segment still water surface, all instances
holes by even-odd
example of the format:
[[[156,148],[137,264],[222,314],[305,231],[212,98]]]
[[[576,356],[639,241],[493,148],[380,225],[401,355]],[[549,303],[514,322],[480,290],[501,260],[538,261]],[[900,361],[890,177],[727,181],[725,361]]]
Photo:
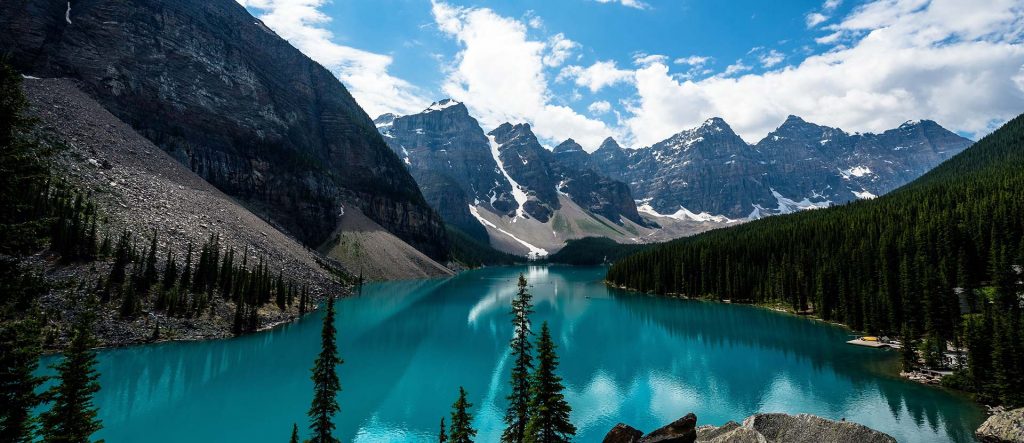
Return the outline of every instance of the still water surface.
[[[897,353],[847,346],[848,330],[753,307],[668,299],[607,289],[601,282],[605,268],[553,267],[495,268],[466,272],[452,278],[367,285],[360,296],[338,301],[339,348],[344,362],[338,371],[343,386],[337,436],[343,441],[374,442],[435,441],[439,419],[447,414],[461,384],[469,392],[480,443],[499,440],[510,360],[506,349],[512,333],[508,312],[518,273],[526,273],[535,296],[535,322],[548,321],[555,336],[578,442],[599,442],[606,431],[620,421],[647,432],[694,410],[701,424],[720,424],[759,412],[803,412],[862,423],[890,434],[902,442],[972,441],[972,432],[984,418],[980,410],[962,397],[894,377]],[[286,442],[295,421],[303,432],[311,396],[310,368],[319,348],[320,312],[293,324],[268,332],[227,340],[163,344],[102,351],[99,356],[102,389],[96,398],[104,428],[97,436],[110,442]]]

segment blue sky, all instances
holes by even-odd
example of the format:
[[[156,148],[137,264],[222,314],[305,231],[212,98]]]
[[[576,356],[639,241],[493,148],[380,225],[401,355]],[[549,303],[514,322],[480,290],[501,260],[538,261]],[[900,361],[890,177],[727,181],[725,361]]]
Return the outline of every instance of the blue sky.
[[[878,131],[897,126],[905,120],[929,118],[970,137],[979,137],[1024,110],[1024,0],[963,1],[959,0],[816,0],[812,1],[584,0],[465,1],[459,0],[238,0],[256,16],[303,51],[337,74],[371,116],[384,112],[411,113],[447,96],[465,102],[487,130],[504,121],[529,122],[548,145],[572,136],[591,150],[607,135],[633,146],[647,145],[716,115],[724,118],[749,142],[755,142],[791,114],[850,131]]]

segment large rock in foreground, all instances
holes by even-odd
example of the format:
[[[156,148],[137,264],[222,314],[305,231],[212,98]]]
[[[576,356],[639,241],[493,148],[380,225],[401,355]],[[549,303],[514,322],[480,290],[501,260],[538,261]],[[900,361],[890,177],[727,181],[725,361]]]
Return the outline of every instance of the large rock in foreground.
[[[755,430],[766,438],[768,442],[790,442],[794,443],[805,442],[849,442],[872,443],[896,443],[895,439],[885,434],[859,424],[842,421],[838,422],[807,414],[790,415],[778,413],[756,414],[743,421],[743,428]]]
[[[976,437],[981,441],[985,443],[1024,443],[1024,408],[1014,410],[999,412],[988,418],[976,431]]]
[[[611,430],[604,439],[604,443],[656,443],[690,443],[696,442],[717,443],[816,443],[821,442],[842,443],[897,443],[892,437],[859,424],[842,421],[834,421],[807,414],[790,415],[778,413],[756,414],[745,419],[742,425],[731,421],[719,427],[705,425],[698,428],[695,414],[691,413],[670,424],[656,430],[640,438],[640,431],[621,423]],[[1014,442],[1023,440],[1009,440]]]

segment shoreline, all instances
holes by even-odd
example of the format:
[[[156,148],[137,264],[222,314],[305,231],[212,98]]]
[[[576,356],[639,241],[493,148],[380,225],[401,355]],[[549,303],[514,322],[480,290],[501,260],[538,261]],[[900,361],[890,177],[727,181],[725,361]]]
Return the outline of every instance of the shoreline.
[[[614,284],[604,279],[604,285],[614,289],[652,296],[682,300],[714,303],[743,305],[773,311],[778,313],[839,327],[856,334],[865,332],[856,330],[845,324],[833,321],[825,320],[814,314],[801,314],[774,304],[762,303],[753,303],[726,301],[710,297],[691,297],[679,294],[659,294],[652,292],[645,292]],[[978,402],[970,392],[957,390],[941,385],[941,378],[935,379],[917,370],[908,372],[904,372],[901,367],[892,372],[884,371],[889,375],[922,385],[947,391],[967,398],[990,416],[1001,407],[995,407]],[[895,350],[888,347],[872,349],[888,352]],[[850,345],[844,342],[843,345]]]

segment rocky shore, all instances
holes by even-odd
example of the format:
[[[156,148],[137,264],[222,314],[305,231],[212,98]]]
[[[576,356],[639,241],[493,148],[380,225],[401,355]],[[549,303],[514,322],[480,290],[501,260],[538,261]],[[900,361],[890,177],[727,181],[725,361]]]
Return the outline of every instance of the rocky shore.
[[[731,421],[719,427],[709,425],[697,426],[696,414],[690,413],[667,425],[646,434],[621,422],[610,430],[603,440],[603,443],[692,443],[696,442],[719,443],[815,443],[823,442],[844,443],[897,443],[893,437],[859,424],[842,421],[835,421],[807,414],[792,415],[779,413],[766,413],[756,414],[746,418],[741,424]]]
[[[975,436],[983,443],[1024,443],[1024,408],[1020,408],[1015,410],[1003,411],[998,411],[987,419],[977,430]]]

